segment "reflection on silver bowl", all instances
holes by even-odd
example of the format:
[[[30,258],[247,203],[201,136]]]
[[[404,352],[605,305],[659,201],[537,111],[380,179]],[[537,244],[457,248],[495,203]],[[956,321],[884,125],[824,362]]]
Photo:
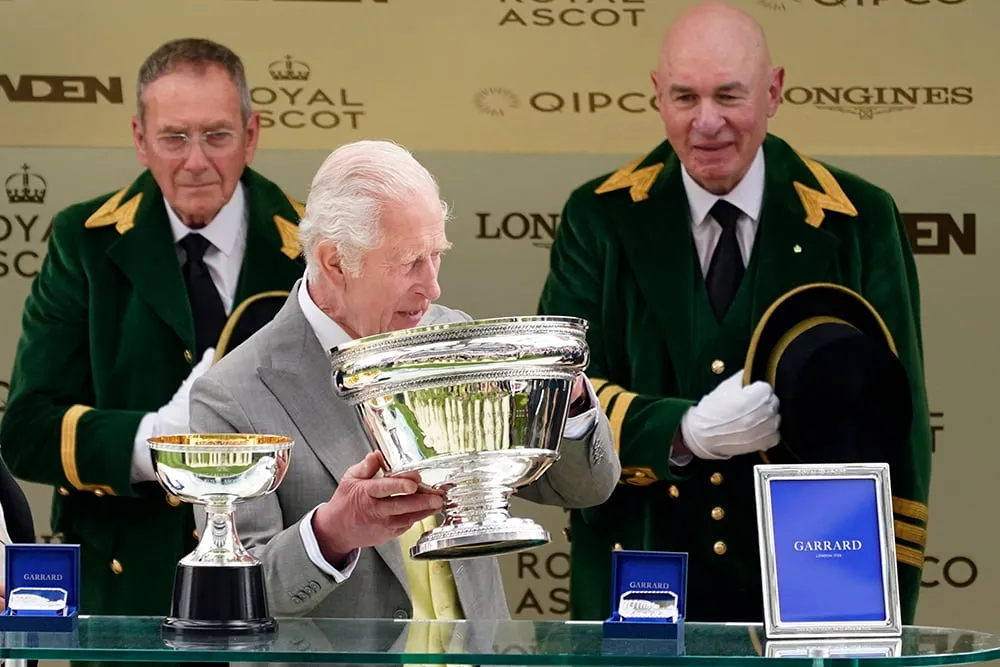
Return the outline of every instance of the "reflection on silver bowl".
[[[245,434],[189,434],[164,436],[149,439],[155,473],[162,487],[185,502],[206,505],[208,524],[197,548],[180,562],[186,564],[215,564],[220,565],[258,562],[243,547],[235,531],[233,512],[237,503],[269,494],[277,489],[285,475],[293,442],[288,438],[280,436]]]
[[[336,392],[355,407],[371,443],[383,455],[390,474],[419,470],[423,483],[445,490],[444,523],[422,535],[411,551],[412,558],[450,559],[502,554],[534,547],[549,542],[548,533],[534,521],[510,517],[509,498],[517,488],[535,482],[557,458],[574,380],[589,364],[585,319],[539,316],[502,318],[437,325],[373,336],[349,342],[330,350]]]

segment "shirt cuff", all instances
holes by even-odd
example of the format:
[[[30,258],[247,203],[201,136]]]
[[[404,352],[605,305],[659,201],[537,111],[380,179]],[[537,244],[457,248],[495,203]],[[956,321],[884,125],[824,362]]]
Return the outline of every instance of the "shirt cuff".
[[[153,467],[149,447],[147,440],[154,436],[154,430],[158,420],[158,415],[153,412],[149,412],[141,419],[135,435],[130,477],[130,483],[135,484],[141,482],[157,480]]]
[[[590,435],[596,424],[598,400],[592,384],[589,380],[585,380],[585,384],[587,399],[587,407],[586,411],[573,417],[568,418],[563,432],[563,436],[568,439],[579,440],[584,439]]]
[[[343,583],[352,573],[359,559],[360,549],[355,549],[349,554],[347,563],[342,570],[338,570],[328,563],[323,556],[319,546],[318,541],[312,528],[312,518],[317,508],[313,508],[299,523],[299,532],[307,555],[312,563],[319,569],[333,578],[337,584]]]

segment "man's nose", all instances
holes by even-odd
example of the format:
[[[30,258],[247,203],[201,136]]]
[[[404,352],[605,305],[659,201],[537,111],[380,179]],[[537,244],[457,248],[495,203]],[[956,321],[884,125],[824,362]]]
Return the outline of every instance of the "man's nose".
[[[694,129],[700,134],[711,137],[719,133],[724,125],[725,120],[722,114],[714,102],[710,100],[706,100],[701,103],[694,121]]]
[[[210,163],[200,142],[196,141],[192,141],[189,145],[187,154],[185,157],[184,168],[190,171],[204,171],[210,167]]]

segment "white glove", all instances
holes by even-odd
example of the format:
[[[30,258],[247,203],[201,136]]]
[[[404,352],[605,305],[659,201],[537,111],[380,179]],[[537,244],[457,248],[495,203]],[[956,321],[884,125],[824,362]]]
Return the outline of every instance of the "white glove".
[[[697,458],[718,460],[731,458],[736,455],[768,450],[780,442],[778,408],[779,402],[770,385],[761,381],[755,382],[745,388],[742,384],[743,371],[740,371],[724,381],[685,413],[681,421],[681,430],[685,445]]]
[[[149,454],[147,438],[165,435],[189,433],[189,397],[192,384],[211,367],[215,353],[215,348],[208,348],[201,359],[181,384],[168,403],[155,412],[148,413],[141,421],[137,430],[134,443],[131,478],[132,483],[156,480]]]

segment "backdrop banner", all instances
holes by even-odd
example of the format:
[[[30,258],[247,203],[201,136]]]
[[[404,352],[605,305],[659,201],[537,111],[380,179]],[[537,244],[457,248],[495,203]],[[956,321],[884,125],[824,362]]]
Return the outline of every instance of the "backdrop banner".
[[[690,4],[690,0],[178,0],[142,4],[131,0],[0,0],[0,26],[4,26],[0,80],[0,146],[129,146],[128,122],[134,109],[136,71],[144,57],[162,42],[194,32],[226,43],[244,58],[254,106],[264,115],[265,148],[324,149],[361,137],[388,136],[420,151],[594,154],[642,152],[660,127],[650,77],[664,26]],[[772,128],[805,151],[818,154],[997,154],[1000,144],[992,113],[1000,101],[991,63],[1000,61],[994,26],[1000,25],[1000,3],[987,0],[734,0],[758,18],[767,31],[774,62],[786,67],[784,102]]]

